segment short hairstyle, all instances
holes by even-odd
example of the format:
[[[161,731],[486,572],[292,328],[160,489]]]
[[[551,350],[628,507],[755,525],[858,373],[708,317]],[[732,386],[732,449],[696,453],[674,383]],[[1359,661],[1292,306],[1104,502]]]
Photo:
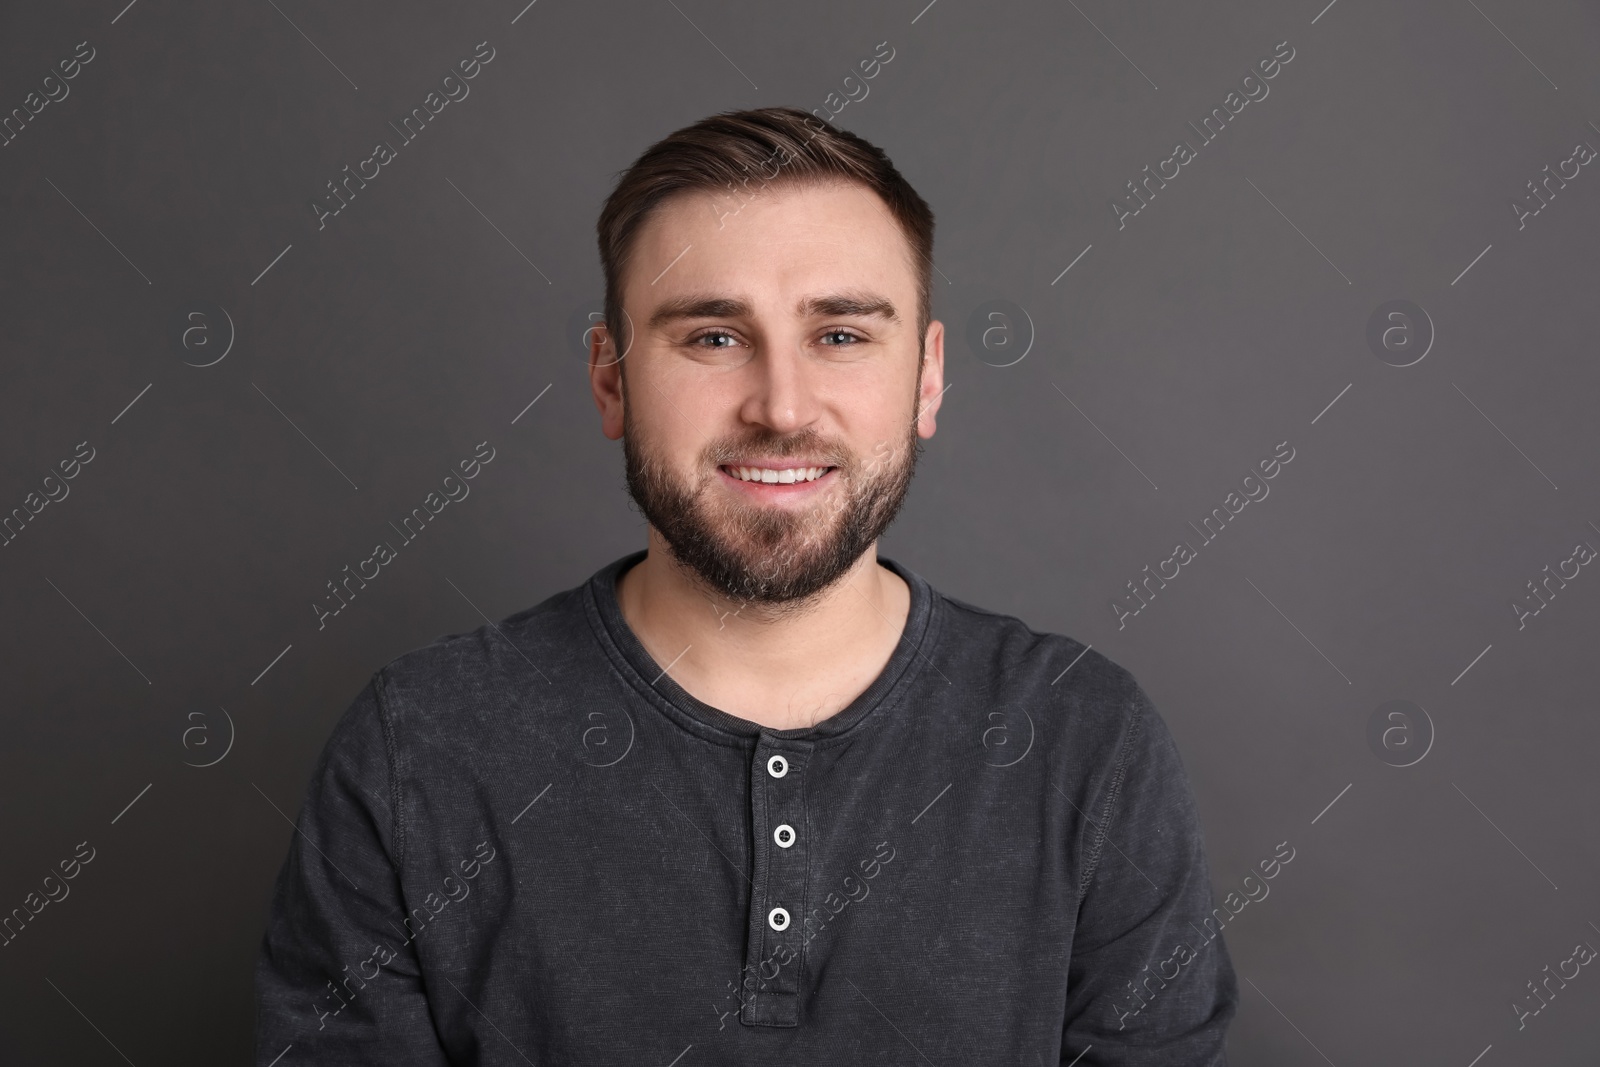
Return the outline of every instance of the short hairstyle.
[[[621,176],[597,219],[597,235],[605,285],[604,316],[608,328],[621,353],[629,347],[621,305],[622,276],[630,261],[636,236],[655,208],[666,198],[683,190],[703,190],[743,197],[767,187],[818,185],[836,181],[857,182],[879,195],[908,241],[918,286],[917,338],[920,352],[931,317],[931,283],[934,217],[928,205],[896,169],[881,148],[792,106],[721,112],[680,129],[647,148]]]

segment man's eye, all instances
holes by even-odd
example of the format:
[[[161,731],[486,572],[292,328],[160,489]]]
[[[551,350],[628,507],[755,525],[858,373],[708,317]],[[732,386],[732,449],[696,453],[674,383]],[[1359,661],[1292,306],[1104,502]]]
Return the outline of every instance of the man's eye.
[[[700,343],[709,338],[720,338],[736,343],[737,339],[734,335],[725,331],[712,331],[695,336],[690,341],[690,345],[712,348],[726,348],[731,346],[726,344],[713,344],[707,345]]]
[[[840,330],[832,330],[823,335],[824,338],[833,337],[843,338],[850,343],[860,343],[864,340],[857,335],[848,331]],[[831,346],[849,346],[848,344],[844,345],[836,345]]]

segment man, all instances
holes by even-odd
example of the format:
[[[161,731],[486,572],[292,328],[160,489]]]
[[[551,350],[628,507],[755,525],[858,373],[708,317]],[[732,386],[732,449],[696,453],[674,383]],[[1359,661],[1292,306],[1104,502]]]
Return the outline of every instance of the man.
[[[714,115],[655,144],[621,177],[598,222],[609,325],[591,341],[590,381],[606,436],[623,440],[628,490],[649,522],[648,547],[607,565],[585,583],[475,632],[445,636],[381,668],[341,719],[314,774],[275,896],[258,969],[258,1064],[659,1064],[1220,1065],[1238,999],[1187,777],[1163,720],[1130,673],[1079,643],[943,596],[912,570],[875,552],[911,481],[920,438],[932,437],[943,391],[944,326],[930,317],[933,215],[878,148],[792,108]]]

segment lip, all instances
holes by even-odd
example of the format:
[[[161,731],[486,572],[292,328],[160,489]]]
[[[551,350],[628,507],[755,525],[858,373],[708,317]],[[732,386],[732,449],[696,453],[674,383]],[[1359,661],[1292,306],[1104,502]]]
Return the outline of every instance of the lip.
[[[749,498],[765,502],[806,499],[829,486],[837,473],[837,467],[828,470],[821,476],[809,482],[781,483],[749,482],[730,474],[722,465],[717,468],[720,478],[735,490],[746,494]],[[829,466],[825,464],[790,464],[778,465],[768,462],[759,464],[735,463],[730,466],[760,466],[776,470],[790,469],[808,466]]]

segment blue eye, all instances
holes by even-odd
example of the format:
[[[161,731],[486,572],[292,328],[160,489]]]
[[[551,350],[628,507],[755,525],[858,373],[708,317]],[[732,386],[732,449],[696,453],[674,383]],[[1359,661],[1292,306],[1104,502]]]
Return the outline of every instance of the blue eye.
[[[846,338],[855,343],[859,343],[863,340],[859,336],[844,330],[831,330],[822,336],[827,337],[833,336]],[[843,347],[839,345],[832,345],[832,347]]]
[[[736,343],[737,339],[732,333],[718,330],[700,334],[690,340],[690,344],[702,347],[717,348],[726,348],[730,345],[709,345],[711,346],[700,345],[701,341],[707,338],[725,338]]]

